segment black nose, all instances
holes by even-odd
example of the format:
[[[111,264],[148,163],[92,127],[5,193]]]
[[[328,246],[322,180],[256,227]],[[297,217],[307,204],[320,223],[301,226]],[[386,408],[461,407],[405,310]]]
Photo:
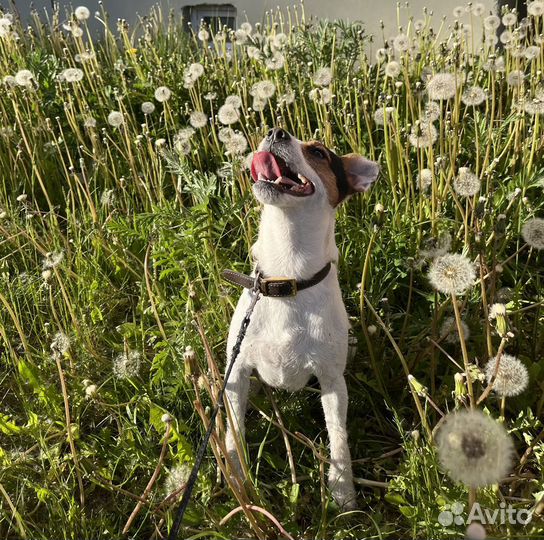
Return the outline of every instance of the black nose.
[[[268,141],[272,143],[278,141],[287,141],[290,137],[289,133],[286,131],[280,128],[274,128],[269,130],[266,137]]]

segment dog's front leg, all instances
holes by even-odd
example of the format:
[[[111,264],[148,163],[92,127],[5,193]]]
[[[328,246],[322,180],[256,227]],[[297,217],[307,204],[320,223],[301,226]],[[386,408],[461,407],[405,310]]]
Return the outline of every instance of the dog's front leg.
[[[348,399],[346,384],[343,375],[339,374],[335,376],[326,375],[319,378],[321,389],[321,398],[329,437],[331,462],[328,477],[329,488],[335,500],[344,510],[356,509],[356,499],[352,474],[351,459],[346,428],[346,422]]]
[[[230,461],[235,469],[233,472],[237,474],[242,478],[242,471],[237,451],[236,439],[238,438],[239,444],[243,444],[245,433],[245,417],[250,380],[251,369],[244,365],[243,358],[238,358],[233,367],[226,388],[226,401],[230,411],[230,417],[227,423],[226,444],[226,448]]]

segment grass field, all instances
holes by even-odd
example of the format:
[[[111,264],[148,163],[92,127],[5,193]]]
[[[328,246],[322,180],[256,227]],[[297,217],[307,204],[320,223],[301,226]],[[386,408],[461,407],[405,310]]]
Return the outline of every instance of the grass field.
[[[244,493],[233,491],[220,459],[225,417],[206,457],[183,529],[184,537],[325,538],[460,538],[466,524],[449,521],[463,503],[463,520],[475,501],[487,509],[510,508],[532,511],[529,523],[487,523],[490,537],[541,538],[543,534],[544,284],[544,84],[544,1],[534,0],[526,24],[506,13],[500,41],[495,36],[499,20],[475,2],[444,21],[399,9],[399,35],[368,39],[362,25],[310,20],[300,7],[267,15],[261,24],[244,24],[235,34],[203,28],[184,30],[180,19],[155,10],[134,29],[92,13],[82,9],[25,27],[8,12],[0,18],[0,347],[0,538],[122,538],[160,538],[166,534],[220,386],[228,326],[239,292],[219,279],[223,268],[250,271],[249,247],[256,238],[260,210],[251,192],[249,156],[270,126],[280,125],[302,140],[317,138],[339,153],[358,152],[380,163],[383,174],[370,193],[352,198],[339,209],[337,221],[340,281],[355,336],[346,372],[350,400],[348,426],[360,511],[341,514],[326,490],[327,442],[317,384],[295,394],[263,388],[253,395],[246,425],[251,478]],[[100,40],[91,41],[87,24],[89,15],[104,23]],[[485,41],[480,46],[470,30],[484,27]],[[466,409],[474,411],[467,417],[450,415]]]

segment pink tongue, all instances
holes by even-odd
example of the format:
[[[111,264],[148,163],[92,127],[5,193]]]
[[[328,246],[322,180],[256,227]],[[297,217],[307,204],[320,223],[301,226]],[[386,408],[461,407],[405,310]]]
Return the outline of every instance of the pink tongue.
[[[257,182],[259,173],[262,173],[264,177],[270,180],[275,180],[281,176],[281,170],[273,154],[269,152],[256,152],[253,156],[251,167],[251,174],[254,181]]]

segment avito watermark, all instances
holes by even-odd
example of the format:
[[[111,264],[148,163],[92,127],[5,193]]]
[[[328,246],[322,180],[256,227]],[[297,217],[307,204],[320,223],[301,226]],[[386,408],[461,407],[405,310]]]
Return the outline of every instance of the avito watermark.
[[[504,503],[500,503],[499,508],[493,509],[482,507],[477,501],[473,506],[467,517],[463,517],[464,509],[464,503],[456,502],[450,505],[445,505],[443,509],[438,516],[438,521],[442,526],[461,525],[467,525],[474,522],[480,523],[483,525],[495,525],[512,524],[527,525],[532,519],[532,512],[527,509],[518,509]]]

